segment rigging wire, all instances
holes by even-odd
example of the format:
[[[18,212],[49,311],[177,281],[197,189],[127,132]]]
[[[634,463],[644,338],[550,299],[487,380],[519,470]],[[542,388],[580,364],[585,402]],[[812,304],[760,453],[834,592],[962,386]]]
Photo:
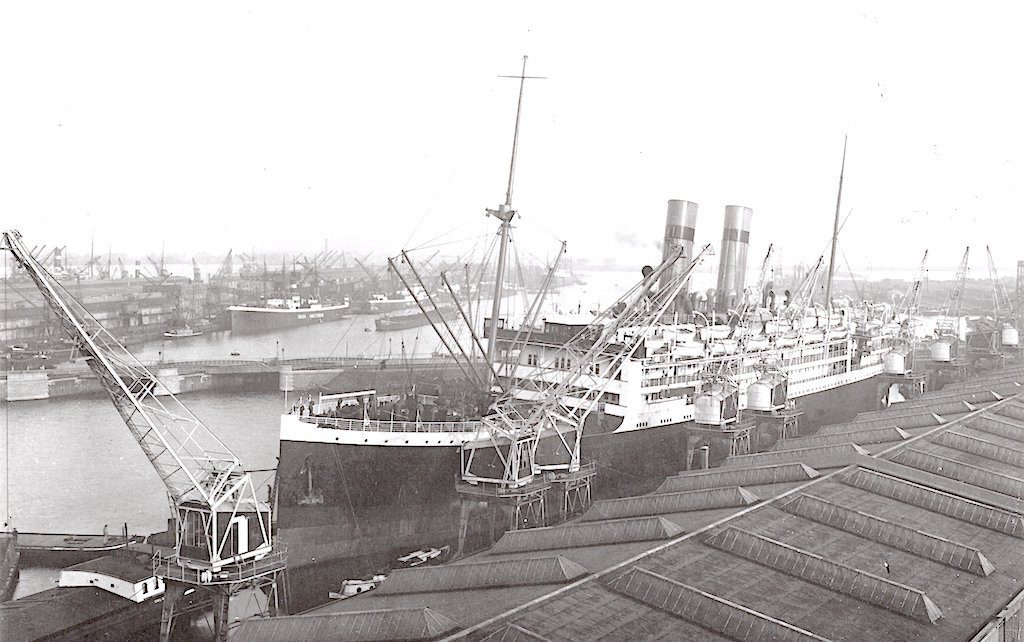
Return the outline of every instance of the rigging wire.
[[[461,160],[455,164],[444,182],[435,194],[433,199],[420,218],[409,235],[403,246],[407,246],[426,218],[431,212],[442,194],[447,188],[458,169],[461,164]]]
[[[10,508],[10,459],[9,455],[10,447],[10,440],[9,401],[5,400],[4,407],[5,418],[4,425],[5,488],[5,499],[3,521],[3,525],[4,529],[10,526],[11,521]],[[10,284],[8,269],[8,255],[4,251],[4,279],[5,289],[3,305],[3,328],[8,328],[8,300]]]

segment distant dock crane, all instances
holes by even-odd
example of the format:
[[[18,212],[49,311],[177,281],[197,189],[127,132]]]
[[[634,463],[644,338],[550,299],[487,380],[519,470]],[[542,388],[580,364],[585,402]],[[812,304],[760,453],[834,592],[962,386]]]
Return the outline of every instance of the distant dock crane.
[[[24,245],[20,233],[12,230],[2,234],[2,247],[10,251],[18,265],[28,274],[87,362],[165,486],[175,526],[175,553],[154,558],[154,574],[165,582],[166,589],[161,624],[161,640],[169,639],[176,603],[189,587],[213,594],[215,635],[218,640],[226,639],[228,604],[232,595],[244,589],[260,589],[266,594],[266,609],[273,612],[280,608],[280,590],[287,557],[272,537],[271,505],[258,499],[255,484],[236,456],[190,411],[172,395],[157,397],[158,379],[122,345],[49,273]]]

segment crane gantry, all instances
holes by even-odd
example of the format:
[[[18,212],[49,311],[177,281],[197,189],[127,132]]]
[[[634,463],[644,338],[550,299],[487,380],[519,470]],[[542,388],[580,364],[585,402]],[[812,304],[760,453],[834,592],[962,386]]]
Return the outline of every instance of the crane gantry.
[[[970,247],[966,247],[965,251],[937,319],[935,332],[936,340],[930,348],[930,354],[933,361],[940,362],[956,362],[959,356],[961,315],[963,295],[966,282]]]
[[[155,376],[106,330],[95,317],[60,284],[25,247],[20,233],[11,229],[2,234],[2,247],[10,251],[18,265],[28,274],[81,353],[165,487],[175,527],[174,554],[156,559],[154,573],[168,585],[165,608],[167,635],[173,611],[172,583],[182,593],[186,584],[219,588],[214,595],[230,596],[230,587],[278,573],[285,567],[284,553],[273,549],[271,505],[259,499],[250,473],[228,447],[197,417],[175,397],[163,390]]]
[[[585,421],[597,406],[604,392],[630,358],[636,354],[655,325],[659,323],[676,296],[705,257],[711,253],[711,245],[706,245],[679,275],[660,289],[654,289],[661,276],[682,258],[682,248],[645,274],[644,278],[615,303],[608,307],[558,350],[564,374],[529,392],[529,399],[521,399],[511,387],[494,402],[489,413],[483,417],[477,437],[462,446],[462,480],[474,486],[487,485],[505,498],[523,488],[522,497],[528,497],[528,488],[547,474],[557,482],[559,475],[575,475],[584,467],[581,450]],[[520,520],[514,515],[521,509],[518,504],[514,509],[513,528]]]

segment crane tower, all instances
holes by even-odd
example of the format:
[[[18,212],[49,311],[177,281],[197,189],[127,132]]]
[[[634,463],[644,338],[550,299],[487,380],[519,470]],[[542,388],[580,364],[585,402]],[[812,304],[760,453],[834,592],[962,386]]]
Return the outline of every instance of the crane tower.
[[[266,590],[268,609],[279,608],[278,584],[286,564],[285,554],[272,537],[271,505],[259,499],[251,476],[236,457],[205,424],[171,394],[156,396],[159,383],[154,375],[122,345],[40,264],[25,246],[19,232],[11,230],[2,234],[2,247],[10,251],[18,265],[29,275],[90,367],[164,485],[175,526],[175,546],[172,554],[154,557],[154,573],[165,581],[166,589],[160,639],[169,637],[176,601],[190,585],[213,593],[215,634],[225,640],[228,602],[232,594],[246,587]]]

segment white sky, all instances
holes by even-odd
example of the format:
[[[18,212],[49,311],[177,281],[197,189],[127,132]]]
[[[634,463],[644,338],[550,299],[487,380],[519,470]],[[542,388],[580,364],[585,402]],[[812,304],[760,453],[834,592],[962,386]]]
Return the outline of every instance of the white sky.
[[[753,207],[751,263],[774,241],[785,264],[816,258],[830,236],[843,134],[850,133],[843,215],[853,209],[840,243],[854,267],[915,266],[927,246],[935,267],[956,265],[966,242],[974,245],[973,276],[984,272],[983,244],[989,243],[1003,270],[1024,256],[1019,244],[1024,150],[1020,4],[864,3],[388,3],[221,3],[62,3],[3,3],[0,13],[0,205],[4,227],[19,226],[30,245],[67,243],[72,251],[87,251],[91,233],[99,248],[141,255],[167,251],[316,251],[327,237],[332,248],[391,254],[463,222],[481,223],[483,210],[503,201],[517,82],[495,77],[518,72],[522,54],[530,54],[529,72],[550,78],[527,83],[515,201],[524,221],[567,240],[572,257],[615,257],[623,264],[651,262],[663,230],[666,199],[683,198],[699,202],[698,240],[718,244],[725,204]]]

